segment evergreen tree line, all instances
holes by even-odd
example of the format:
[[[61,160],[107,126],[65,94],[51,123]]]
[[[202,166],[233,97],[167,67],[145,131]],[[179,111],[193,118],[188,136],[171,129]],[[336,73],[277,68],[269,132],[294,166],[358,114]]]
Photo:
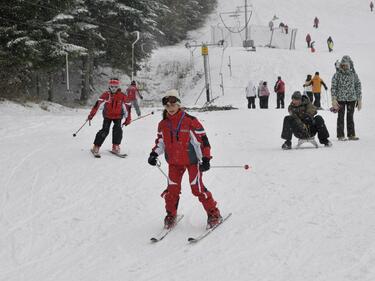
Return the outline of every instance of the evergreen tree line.
[[[69,72],[72,77],[79,77],[80,81],[79,97],[82,102],[86,102],[94,85],[93,78],[100,67],[109,67],[122,71],[131,77],[132,61],[132,44],[136,38],[135,30],[140,32],[140,37],[134,54],[135,62],[134,69],[139,70],[140,62],[151,54],[152,49],[159,45],[168,45],[176,43],[186,38],[187,31],[200,27],[206,15],[213,10],[216,4],[216,0],[95,0],[15,0],[0,2],[0,97],[10,97],[26,95],[43,97],[42,92],[47,92],[49,100],[53,100],[59,93],[54,89],[56,84],[64,80],[65,63],[67,54],[69,59]]]

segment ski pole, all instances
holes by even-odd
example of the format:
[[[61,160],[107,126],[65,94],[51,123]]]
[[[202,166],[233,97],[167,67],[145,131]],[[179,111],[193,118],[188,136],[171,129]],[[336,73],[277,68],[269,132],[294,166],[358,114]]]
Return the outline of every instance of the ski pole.
[[[137,118],[131,121],[132,122],[136,121],[145,117],[150,116],[148,115],[153,115],[154,114],[153,110],[152,112],[145,115],[140,116]],[[124,125],[123,123],[122,128]]]
[[[211,168],[242,168],[246,170],[250,169],[251,167],[247,164],[243,165],[229,165],[215,166],[211,166]]]
[[[74,133],[73,132],[73,137],[76,137],[77,133],[84,127],[89,120],[87,119],[81,127]]]
[[[326,101],[327,107],[328,108],[330,108],[329,103],[328,93],[327,92],[329,91],[325,90]]]
[[[158,159],[157,162],[156,166],[159,170],[165,177],[167,180],[168,182],[169,179],[165,172],[161,169],[161,163]]]
[[[153,115],[154,114],[153,110],[152,112],[145,115],[140,116],[137,118],[131,121],[133,122],[137,120],[141,119],[150,115]]]

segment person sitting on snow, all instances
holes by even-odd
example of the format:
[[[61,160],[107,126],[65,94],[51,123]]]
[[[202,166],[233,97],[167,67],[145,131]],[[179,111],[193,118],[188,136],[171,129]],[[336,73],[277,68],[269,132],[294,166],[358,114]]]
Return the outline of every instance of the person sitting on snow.
[[[302,96],[299,91],[295,91],[292,96],[292,101],[288,108],[289,115],[284,118],[283,127],[282,131],[281,138],[286,140],[282,146],[283,150],[291,149],[292,142],[291,144],[292,135],[300,139],[308,139],[314,137],[317,132],[318,138],[320,143],[328,147],[332,146],[332,143],[328,140],[329,136],[329,133],[325,125],[324,119],[320,115],[316,115],[317,113],[316,107],[312,104],[307,96]]]

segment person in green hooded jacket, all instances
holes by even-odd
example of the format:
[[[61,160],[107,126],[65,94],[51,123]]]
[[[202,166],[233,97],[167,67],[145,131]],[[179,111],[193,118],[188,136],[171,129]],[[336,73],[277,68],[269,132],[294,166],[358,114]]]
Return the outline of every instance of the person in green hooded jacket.
[[[338,69],[332,78],[331,90],[332,98],[332,107],[338,112],[337,125],[337,136],[338,140],[342,141],[346,140],[344,132],[344,122],[345,112],[347,109],[347,136],[349,140],[356,140],[360,139],[355,135],[354,114],[355,109],[357,106],[358,112],[362,107],[362,99],[361,82],[354,68],[353,60],[347,55],[342,58]]]

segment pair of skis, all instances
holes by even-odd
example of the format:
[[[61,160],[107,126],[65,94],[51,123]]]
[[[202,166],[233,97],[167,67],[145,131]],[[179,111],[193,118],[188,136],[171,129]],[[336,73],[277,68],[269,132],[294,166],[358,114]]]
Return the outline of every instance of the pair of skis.
[[[211,233],[219,226],[225,222],[232,214],[233,213],[230,213],[225,216],[224,216],[220,222],[211,228],[207,229],[199,235],[195,237],[190,237],[187,239],[189,243],[196,243],[200,241]],[[178,215],[176,219],[176,223],[171,228],[167,229],[164,228],[160,233],[150,239],[152,243],[156,243],[159,242],[165,238],[177,225],[182,219],[185,215]]]
[[[128,155],[126,154],[116,153],[111,150],[108,151],[112,153],[112,154],[118,156],[116,157],[124,158]],[[97,158],[101,158],[101,154],[97,152],[96,152],[92,149],[90,150],[94,157]]]

